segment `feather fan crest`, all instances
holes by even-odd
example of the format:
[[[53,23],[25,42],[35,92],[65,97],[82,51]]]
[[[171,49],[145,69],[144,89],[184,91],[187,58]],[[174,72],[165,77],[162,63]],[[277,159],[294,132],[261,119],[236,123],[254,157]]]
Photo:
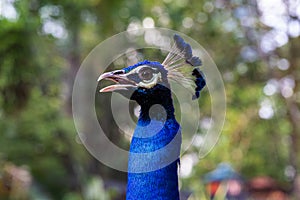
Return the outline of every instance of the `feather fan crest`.
[[[202,65],[202,63],[199,57],[193,56],[191,46],[187,43],[179,35],[175,34],[173,40],[174,38],[174,43],[169,53],[162,64],[166,68],[168,72],[168,78],[177,82],[187,87],[196,83],[195,94],[193,95],[193,99],[199,98],[200,92],[206,84],[205,80],[204,75],[198,67]],[[193,70],[188,67],[194,67]]]

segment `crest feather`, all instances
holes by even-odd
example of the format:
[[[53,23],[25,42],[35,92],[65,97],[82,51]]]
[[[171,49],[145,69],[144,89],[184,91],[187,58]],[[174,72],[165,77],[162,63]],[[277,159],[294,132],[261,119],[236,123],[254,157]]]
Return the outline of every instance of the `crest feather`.
[[[195,90],[195,94],[193,95],[193,99],[199,98],[200,92],[206,84],[203,72],[197,67],[202,65],[200,58],[196,56],[193,56],[192,51],[190,44],[186,43],[183,38],[176,34],[175,34],[173,38],[174,39],[174,43],[169,53],[162,64],[168,71],[168,78],[177,82],[185,86],[190,86],[194,82],[196,85]],[[193,69],[189,69],[186,67],[194,67]]]

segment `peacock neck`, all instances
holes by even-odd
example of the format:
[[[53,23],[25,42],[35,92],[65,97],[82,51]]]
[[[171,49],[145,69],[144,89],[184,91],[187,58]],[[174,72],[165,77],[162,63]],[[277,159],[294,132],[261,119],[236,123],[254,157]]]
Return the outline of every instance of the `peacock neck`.
[[[163,121],[161,122],[168,120],[175,119],[174,110],[172,99],[165,99],[165,101],[163,102],[152,103],[142,104],[141,107],[139,119],[139,121],[149,122],[152,120]]]
[[[173,102],[171,97],[171,93],[169,90],[161,93],[161,95],[149,96],[137,102],[141,105],[141,108],[139,119],[131,142],[128,166],[129,170],[128,177],[127,195],[125,199],[130,200],[143,199],[147,200],[154,199],[175,200],[179,200],[178,181],[178,166],[181,142],[181,138],[180,127],[175,118]],[[173,143],[170,148],[165,148],[171,143]],[[170,162],[169,158],[173,158]],[[137,154],[142,156],[136,156]]]
[[[160,90],[157,92],[148,95],[143,98],[139,99],[136,100],[141,107],[140,113],[139,120],[140,121],[148,122],[152,120],[164,121],[172,119],[175,119],[173,101],[171,96],[171,92],[167,87],[161,86]]]

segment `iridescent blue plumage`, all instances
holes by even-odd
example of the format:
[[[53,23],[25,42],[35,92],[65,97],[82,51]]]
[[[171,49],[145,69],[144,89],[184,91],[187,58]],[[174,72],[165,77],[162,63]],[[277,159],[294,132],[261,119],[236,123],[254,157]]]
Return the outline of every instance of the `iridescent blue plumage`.
[[[136,101],[140,105],[141,109],[136,128],[134,132],[130,147],[128,166],[128,180],[126,200],[179,200],[178,179],[178,169],[181,141],[181,131],[180,126],[175,118],[172,96],[169,79],[175,80],[180,83],[191,83],[196,85],[193,99],[198,98],[202,89],[206,84],[204,76],[198,67],[202,64],[200,59],[192,54],[192,47],[187,43],[178,35],[174,35],[175,44],[163,63],[146,60],[120,70],[105,73],[100,76],[98,80],[107,79],[119,83],[99,90],[102,92],[116,91],[126,97]],[[187,70],[180,71],[181,68],[186,66]]]
[[[165,72],[167,71],[163,69],[165,68],[161,65],[162,64],[156,61],[151,61],[145,60],[141,62],[139,62],[131,66],[125,68],[122,70],[125,70],[125,73],[129,72],[135,68],[136,68],[143,65],[147,65],[152,67],[156,67],[160,69],[160,70],[164,70]]]
[[[195,96],[193,96],[193,99],[198,98],[199,98],[200,94],[200,92],[206,84],[205,77],[204,79],[204,74],[197,68],[195,68],[192,73],[192,75],[196,77],[195,83],[196,85],[195,92]]]
[[[177,173],[181,141],[181,136],[180,127],[175,118],[174,113],[174,109],[170,89],[160,84],[159,84],[148,90],[139,89],[132,95],[131,99],[136,100],[141,106],[140,116],[131,142],[129,158],[129,171],[143,171],[144,167],[146,169],[157,168],[157,166],[162,165],[163,167],[150,172],[138,173],[128,173],[127,200],[135,200],[139,199],[152,200],[175,200],[179,199],[178,182],[178,177]],[[162,105],[162,109],[158,109],[150,114],[150,108],[156,104]],[[133,159],[133,153],[145,154],[142,159],[136,160]],[[165,164],[166,160],[171,157],[176,158],[174,161],[167,165]],[[173,140],[172,149],[162,149]],[[163,150],[162,154],[154,153],[158,150]]]

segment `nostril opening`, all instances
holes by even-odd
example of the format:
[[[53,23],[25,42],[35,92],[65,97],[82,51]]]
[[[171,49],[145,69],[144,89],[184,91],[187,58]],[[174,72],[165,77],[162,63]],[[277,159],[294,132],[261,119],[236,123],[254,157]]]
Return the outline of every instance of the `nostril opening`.
[[[126,72],[123,70],[117,70],[112,73],[115,75],[120,74],[124,74]]]

